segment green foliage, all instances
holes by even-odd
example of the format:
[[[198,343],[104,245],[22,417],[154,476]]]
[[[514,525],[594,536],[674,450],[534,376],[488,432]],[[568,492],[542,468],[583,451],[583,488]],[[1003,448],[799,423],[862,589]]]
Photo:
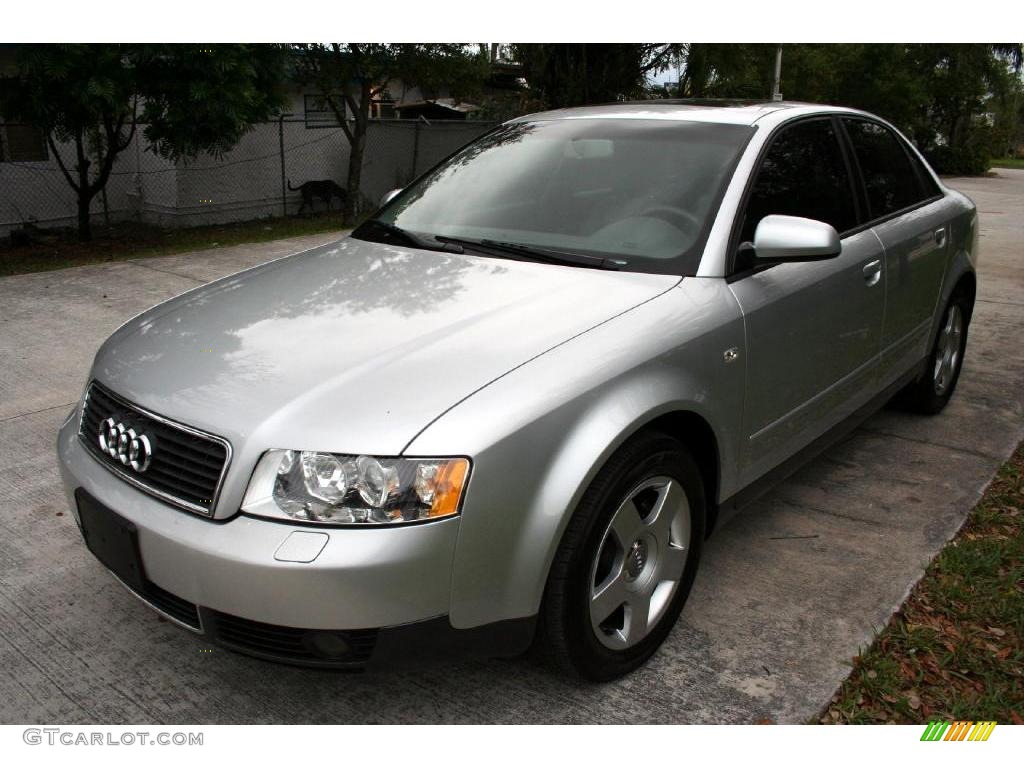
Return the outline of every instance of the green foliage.
[[[1002,154],[994,145],[996,137],[988,103],[991,98],[1005,95],[1013,80],[1008,60],[989,44],[934,44],[920,47],[930,67],[930,117],[942,141],[923,147],[930,160],[944,173],[976,174],[985,172],[994,153]]]
[[[900,127],[914,140],[920,143],[928,133],[926,66],[915,54],[913,47],[887,44],[848,44],[844,45],[794,45],[784,47],[782,91],[787,99],[833,103],[869,111],[884,117]]]
[[[983,175],[990,169],[992,157],[992,138],[989,130],[985,126],[972,130],[956,147],[946,144],[934,146],[924,152],[936,172],[948,175]]]
[[[296,45],[296,73],[302,82],[313,85],[323,94],[350,144],[345,211],[346,220],[352,222],[358,212],[362,167],[371,102],[376,92],[395,79],[420,88],[425,93],[445,87],[455,99],[463,99],[477,94],[489,72],[487,56],[481,51],[475,54],[465,43],[426,44],[352,43],[317,44]]]
[[[556,108],[617,101],[626,98],[641,98],[644,94],[647,74],[666,68],[682,51],[682,44],[634,43],[586,44],[513,44],[513,57],[522,64],[525,78],[536,97],[550,108]]]
[[[116,157],[132,143],[138,125],[145,124],[145,136],[159,154],[172,159],[188,158],[204,152],[219,154],[228,151],[254,122],[274,114],[280,103],[279,85],[283,80],[284,50],[279,46],[255,45],[62,44],[18,46],[15,73],[0,79],[0,111],[6,119],[25,121],[44,129],[51,151],[78,197],[80,237],[85,240],[91,236],[89,211],[91,200],[105,187]],[[57,143],[72,143],[74,156],[66,158]]]
[[[1024,99],[1018,74],[1022,64],[1022,44],[996,44],[793,44],[784,46],[781,89],[787,100],[838,104],[873,112],[895,124],[922,150],[940,173],[984,173],[991,158],[1024,145]],[[771,44],[690,43],[686,44],[515,44],[512,49],[534,94],[550,108],[644,97],[740,98],[767,99],[771,94],[777,45]],[[678,63],[684,64],[680,82],[673,92],[646,87],[647,76]]]
[[[220,155],[230,150],[253,125],[278,113],[284,101],[283,87],[287,53],[281,46],[237,44],[233,45],[139,45],[136,69],[142,98],[140,121],[146,124],[145,137],[159,154],[174,159],[194,157],[204,153]]]
[[[1020,93],[1021,44],[795,44],[784,46],[781,90],[787,100],[832,103],[870,111],[891,121],[911,138],[941,173],[984,173],[994,152],[1003,155],[1007,148],[998,146],[1021,136],[1020,99],[1014,101],[1008,94]],[[688,44],[680,96],[766,98],[770,95],[776,45]],[[1003,117],[998,130],[994,130],[990,112],[998,107]]]
[[[428,93],[446,87],[453,97],[459,99],[476,95],[488,73],[488,60],[483,54],[472,52],[466,44],[454,43],[429,44],[351,43],[303,44],[295,46],[296,54],[295,61],[296,73],[302,82],[315,85],[328,99],[329,106],[339,116],[359,121],[368,117],[371,97],[379,90],[387,87],[389,81],[397,79]]]
[[[776,46],[763,44],[736,44],[686,43],[684,57],[685,65],[677,96],[687,98],[768,98],[771,94],[771,84]]]

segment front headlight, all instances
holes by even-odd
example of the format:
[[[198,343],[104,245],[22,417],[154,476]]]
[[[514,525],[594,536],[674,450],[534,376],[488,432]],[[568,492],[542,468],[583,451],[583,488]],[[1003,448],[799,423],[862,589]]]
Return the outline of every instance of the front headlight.
[[[242,510],[254,515],[326,524],[397,524],[442,518],[458,514],[462,495],[468,479],[469,462],[466,458],[432,459],[383,458],[276,449],[264,453],[257,466],[243,500]]]

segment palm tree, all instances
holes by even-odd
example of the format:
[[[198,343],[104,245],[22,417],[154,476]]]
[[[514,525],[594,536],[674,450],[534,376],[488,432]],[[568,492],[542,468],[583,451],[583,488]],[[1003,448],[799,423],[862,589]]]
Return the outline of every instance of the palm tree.
[[[1008,60],[1013,65],[1014,71],[1019,73],[1024,65],[1024,44],[1018,43],[997,43],[991,45],[993,52],[998,56]]]

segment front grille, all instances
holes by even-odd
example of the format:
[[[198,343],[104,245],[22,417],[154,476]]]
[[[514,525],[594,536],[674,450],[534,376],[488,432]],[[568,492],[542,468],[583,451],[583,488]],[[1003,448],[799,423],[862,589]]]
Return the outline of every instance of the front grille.
[[[204,630],[213,635],[217,642],[229,648],[268,659],[309,666],[359,666],[365,664],[374,650],[378,629],[352,630],[315,630],[272,625],[246,619],[215,611],[204,611],[203,618]]]
[[[100,462],[126,480],[157,497],[188,510],[206,515],[212,512],[230,456],[230,447],[226,440],[185,426],[129,403],[96,382],[91,382],[84,405],[79,434],[83,443]],[[99,443],[100,425],[108,418],[134,429],[137,434],[146,436],[150,443],[150,463],[143,471],[136,471],[128,464],[102,450]]]

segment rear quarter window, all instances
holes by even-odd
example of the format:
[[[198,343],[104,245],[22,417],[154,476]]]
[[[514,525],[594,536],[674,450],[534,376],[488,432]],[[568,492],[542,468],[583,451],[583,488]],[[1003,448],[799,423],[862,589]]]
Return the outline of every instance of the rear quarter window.
[[[844,118],[843,122],[861,172],[868,200],[870,220],[878,219],[912,206],[939,193],[934,183],[924,170],[915,167],[908,152],[894,133],[880,124],[860,119]],[[926,189],[925,180],[930,183],[933,190]]]
[[[907,153],[917,173],[921,192],[923,199],[928,199],[939,197],[942,193],[929,170],[913,151],[908,148]]]

